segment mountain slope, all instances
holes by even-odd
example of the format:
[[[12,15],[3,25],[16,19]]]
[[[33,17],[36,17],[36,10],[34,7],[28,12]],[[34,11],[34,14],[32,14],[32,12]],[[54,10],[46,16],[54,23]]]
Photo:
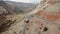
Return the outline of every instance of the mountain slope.
[[[37,5],[38,4],[36,4],[24,3],[18,2],[6,1],[6,3],[12,7],[13,7],[13,10],[14,8],[16,13],[25,12],[23,13],[29,12],[34,9]]]

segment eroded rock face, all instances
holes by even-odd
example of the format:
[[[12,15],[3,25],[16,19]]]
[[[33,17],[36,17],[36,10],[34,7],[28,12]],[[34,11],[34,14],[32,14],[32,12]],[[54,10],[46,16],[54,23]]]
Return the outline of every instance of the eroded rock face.
[[[7,9],[6,9],[3,7],[4,6],[4,4],[2,4],[3,2],[2,3],[0,2],[1,4],[0,4],[0,34],[5,31],[8,30],[11,25],[13,23],[13,21],[8,19],[6,16],[9,15]],[[7,5],[5,6],[6,7]],[[1,4],[2,4],[2,5]]]

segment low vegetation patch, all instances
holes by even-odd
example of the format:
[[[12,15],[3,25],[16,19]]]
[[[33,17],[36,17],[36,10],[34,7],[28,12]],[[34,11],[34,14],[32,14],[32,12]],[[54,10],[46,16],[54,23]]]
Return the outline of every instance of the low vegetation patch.
[[[48,29],[48,27],[44,27],[44,30],[42,31],[47,31]]]

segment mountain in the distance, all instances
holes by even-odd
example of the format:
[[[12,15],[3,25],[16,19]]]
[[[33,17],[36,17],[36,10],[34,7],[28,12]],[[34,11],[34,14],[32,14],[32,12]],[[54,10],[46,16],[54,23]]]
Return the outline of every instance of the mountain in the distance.
[[[15,13],[22,13],[20,12],[26,13],[32,11],[37,5],[38,4],[26,3],[16,2],[10,1],[6,1],[4,2],[11,6]]]

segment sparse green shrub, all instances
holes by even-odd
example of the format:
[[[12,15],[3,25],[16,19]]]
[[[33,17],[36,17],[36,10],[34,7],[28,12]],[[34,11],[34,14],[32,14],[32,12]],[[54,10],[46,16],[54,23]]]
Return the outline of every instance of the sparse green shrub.
[[[48,27],[44,27],[44,31],[47,31],[48,29]]]

